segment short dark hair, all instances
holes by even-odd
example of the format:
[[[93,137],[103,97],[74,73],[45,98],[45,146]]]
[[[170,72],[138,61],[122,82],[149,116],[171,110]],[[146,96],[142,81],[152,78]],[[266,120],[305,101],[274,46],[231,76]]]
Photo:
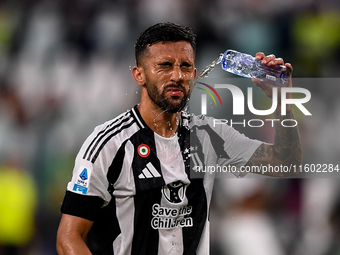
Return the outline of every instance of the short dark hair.
[[[193,49],[195,56],[196,52],[196,36],[193,32],[193,29],[189,27],[184,27],[174,23],[168,22],[161,22],[163,23],[158,23],[148,28],[140,34],[137,38],[135,45],[135,54],[136,64],[139,65],[141,64],[140,61],[142,55],[148,46],[150,46],[154,43],[159,42],[172,42],[185,41],[190,43]]]

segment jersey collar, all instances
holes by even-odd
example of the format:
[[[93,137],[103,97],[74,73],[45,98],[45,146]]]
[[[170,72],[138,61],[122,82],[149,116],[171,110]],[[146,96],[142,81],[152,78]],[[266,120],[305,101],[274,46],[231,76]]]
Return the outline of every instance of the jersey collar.
[[[132,108],[132,115],[135,119],[140,129],[146,129],[154,133],[148,126],[143,119],[138,109],[138,104]],[[180,121],[176,133],[182,127],[183,123],[183,112],[181,112]]]

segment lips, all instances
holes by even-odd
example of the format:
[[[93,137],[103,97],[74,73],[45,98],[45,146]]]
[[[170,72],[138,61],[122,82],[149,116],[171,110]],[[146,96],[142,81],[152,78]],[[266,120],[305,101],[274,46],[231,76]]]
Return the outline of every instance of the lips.
[[[176,87],[168,87],[167,89],[166,87],[165,93],[167,93],[174,96],[180,96],[184,94],[184,89]]]
[[[179,89],[169,89],[165,92],[175,96],[179,96],[183,94],[183,91]]]

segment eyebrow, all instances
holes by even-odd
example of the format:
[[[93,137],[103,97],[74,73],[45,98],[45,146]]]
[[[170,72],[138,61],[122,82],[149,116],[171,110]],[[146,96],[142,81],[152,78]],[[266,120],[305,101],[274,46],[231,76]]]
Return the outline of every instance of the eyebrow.
[[[163,65],[173,65],[173,62],[165,60],[166,61],[161,62],[156,65],[158,65],[162,66]],[[190,67],[188,66],[193,66],[193,64],[191,64],[191,63],[187,61],[184,61],[180,63],[180,66],[185,66]]]
[[[170,65],[174,64],[170,61],[165,61],[158,63],[158,65]]]

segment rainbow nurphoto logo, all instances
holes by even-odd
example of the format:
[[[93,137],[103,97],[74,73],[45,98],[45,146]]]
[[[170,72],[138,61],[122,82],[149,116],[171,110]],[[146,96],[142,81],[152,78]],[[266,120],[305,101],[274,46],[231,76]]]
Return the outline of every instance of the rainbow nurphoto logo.
[[[215,93],[215,94],[217,97],[222,107],[222,102],[220,97],[216,90],[211,86],[207,84],[200,82],[196,82],[198,83],[205,86]],[[211,92],[209,90],[199,87],[197,87],[197,88],[202,90],[208,94],[213,100],[215,104],[216,107],[217,105],[216,101],[215,99]]]
[[[207,114],[207,98],[206,94],[202,94],[201,97],[201,114],[203,115]],[[197,83],[207,87],[208,88],[212,91],[214,92],[218,99],[222,107],[222,102],[220,97],[219,95],[213,87],[205,83],[199,82],[197,82]],[[214,97],[210,91],[204,88],[198,87],[197,88],[202,90],[208,94],[213,100],[215,104],[216,107],[217,105],[217,103]]]

